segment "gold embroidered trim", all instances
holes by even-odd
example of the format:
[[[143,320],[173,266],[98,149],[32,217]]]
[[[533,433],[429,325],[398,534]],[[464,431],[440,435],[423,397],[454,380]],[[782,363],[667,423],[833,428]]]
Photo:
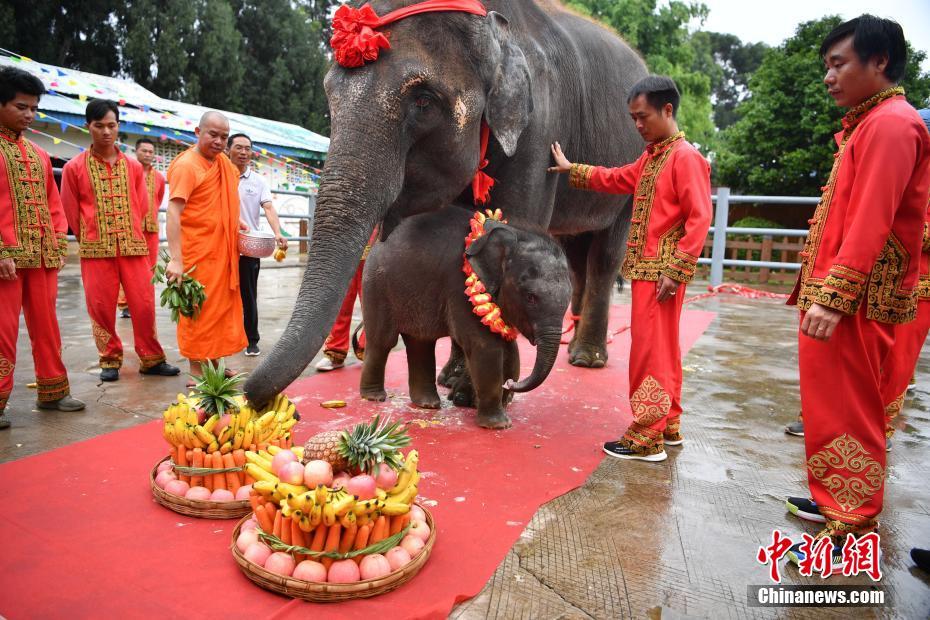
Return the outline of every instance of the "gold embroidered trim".
[[[893,422],[902,409],[906,393],[906,389],[894,400],[885,406],[885,434],[886,438],[891,438],[894,434],[895,430],[893,426]]]
[[[930,300],[930,274],[924,274],[919,277],[916,293],[918,300]]]
[[[634,248],[628,246],[627,253],[621,268],[621,275],[629,280],[633,279],[649,281],[658,281],[661,275],[667,275],[680,282],[686,282],[690,281],[683,269],[675,266],[681,265],[674,260],[674,254],[678,244],[685,232],[683,224],[679,224],[662,235],[658,241],[658,257],[633,257]]]
[[[641,426],[648,427],[654,424],[669,414],[671,407],[671,398],[658,381],[652,375],[647,375],[630,397],[630,403],[635,422]]]
[[[149,356],[139,355],[140,363],[140,370],[147,370],[167,360],[164,354],[159,355],[151,355]]]
[[[926,253],[930,252],[930,221],[924,223],[924,232],[922,242],[922,252]]]
[[[590,180],[595,166],[584,164],[572,164],[569,175],[569,183],[571,187],[578,189],[588,189],[590,185]]]
[[[847,434],[842,434],[808,459],[808,468],[812,476],[821,483],[844,513],[850,513],[864,504],[882,487],[885,473],[883,466],[868,453],[859,441]]]
[[[125,158],[121,156],[112,167],[89,153],[86,158],[87,168],[95,203],[95,216],[98,239],[87,239],[84,223],[81,221],[80,242],[80,257],[85,258],[103,258],[123,256],[148,255],[148,247],[141,234],[137,237],[133,229],[128,168]]]
[[[111,338],[112,337],[110,333],[95,321],[91,319],[93,338],[94,336],[95,343],[99,353],[103,354],[105,352]]]
[[[651,155],[662,151],[678,140],[685,137],[685,131],[680,131],[657,143],[651,143],[645,148]]]
[[[111,356],[109,355],[99,355],[99,367],[102,369],[109,368],[113,368],[120,369],[122,364],[123,358],[123,354]]]
[[[0,259],[13,258],[17,268],[38,268],[44,265],[50,268],[59,268],[62,264],[62,257],[68,252],[65,236],[56,232],[52,224],[46,192],[45,168],[35,146],[27,139],[18,140],[6,129],[0,142],[0,155],[5,161],[13,209],[13,227],[15,243],[0,243]]]
[[[662,271],[662,274],[678,282],[687,284],[693,279],[699,258],[680,250],[676,246]],[[682,234],[684,232],[682,227]]]
[[[850,134],[873,108],[884,101],[893,97],[905,94],[905,89],[899,86],[883,90],[848,111],[843,117],[842,122],[844,133]]]
[[[678,417],[668,419],[666,427],[663,434],[666,440],[676,441],[681,439],[680,428],[681,420],[679,415]]]
[[[908,270],[909,262],[909,254],[893,233],[888,239],[873,268],[868,284],[866,318],[890,324],[900,324],[915,320],[917,311],[917,294],[915,289],[903,289],[903,282]]]
[[[620,444],[640,455],[652,455],[662,452],[664,449],[663,437],[661,432],[650,429],[633,422],[619,441]]]
[[[146,184],[149,202],[148,205],[149,207],[146,213],[143,224],[143,230],[146,232],[158,232],[158,209],[159,205],[156,204],[156,172],[153,167],[146,174]]]
[[[41,402],[48,402],[58,400],[69,394],[69,383],[67,374],[57,377],[42,379],[37,377],[37,399]]]
[[[0,415],[4,411],[11,391],[6,393],[0,393]]]
[[[0,379],[4,379],[13,373],[15,366],[12,362],[8,360],[0,354]]]

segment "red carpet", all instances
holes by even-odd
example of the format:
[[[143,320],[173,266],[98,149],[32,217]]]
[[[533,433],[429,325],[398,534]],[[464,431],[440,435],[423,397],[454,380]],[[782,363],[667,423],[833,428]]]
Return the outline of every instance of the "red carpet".
[[[608,348],[612,359],[606,369],[595,371],[569,367],[564,352],[546,385],[519,398],[508,409],[515,427],[494,433],[474,426],[474,411],[451,408],[434,411],[410,409],[406,397],[406,364],[402,353],[393,355],[388,367],[387,387],[397,397],[381,405],[357,399],[359,366],[298,381],[289,389],[304,419],[296,426],[298,441],[319,430],[341,427],[384,410],[412,422],[412,435],[421,455],[421,497],[428,500],[438,524],[437,541],[429,561],[416,579],[386,596],[335,605],[316,605],[290,600],[257,588],[242,575],[227,549],[233,522],[183,518],[155,504],[148,488],[148,471],[166,451],[156,423],[146,424],[0,466],[0,541],[0,614],[7,618],[135,618],[172,617],[284,618],[312,615],[319,618],[445,618],[455,603],[477,595],[540,505],[581,485],[603,456],[598,444],[617,435],[631,418],[627,401],[626,353],[630,334],[622,331]],[[713,313],[685,311],[682,322],[682,347],[687,351],[713,319]],[[611,331],[628,324],[629,307],[613,307]],[[346,409],[329,410],[316,406],[320,400],[343,399],[349,403]],[[533,365],[534,349],[523,342],[524,374]]]

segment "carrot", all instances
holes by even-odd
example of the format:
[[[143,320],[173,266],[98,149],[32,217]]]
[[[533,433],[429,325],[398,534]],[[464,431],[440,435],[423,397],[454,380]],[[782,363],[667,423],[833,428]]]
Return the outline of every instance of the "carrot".
[[[213,478],[213,474],[205,474],[203,477],[203,485],[212,492],[214,489]],[[203,467],[207,469],[213,468],[213,457],[211,453],[205,453],[203,458],[204,462]]]
[[[261,509],[262,511],[261,505],[258,500],[259,498],[258,494],[253,491],[249,496],[248,500],[253,510],[256,514]]]
[[[178,452],[177,448],[178,447],[172,446],[169,452],[169,461],[175,464],[177,464],[178,460]]]
[[[330,526],[324,547],[324,552],[338,551],[340,543],[341,530],[342,526],[338,521],[331,526]],[[334,561],[332,558],[322,557],[321,561],[328,570]]]
[[[182,445],[178,445],[178,451],[177,464],[182,467],[186,467],[189,466],[188,454],[186,448]],[[179,479],[189,484],[190,484],[192,478],[188,475],[180,474]]]
[[[273,522],[277,511],[277,507],[274,503],[269,501],[265,503],[264,508],[271,521]]]
[[[228,491],[229,490],[235,495],[241,485],[239,477],[239,472],[227,472],[224,474],[225,478]],[[224,468],[232,468],[237,467],[231,452],[221,456]]]
[[[281,512],[277,511],[274,519],[273,528],[272,534],[278,538],[282,538],[282,521],[283,517]]]
[[[232,456],[234,465],[240,467],[244,467],[246,463],[245,455],[245,451],[241,449],[232,451]],[[242,486],[251,482],[245,482],[246,475],[244,469],[236,473],[239,480],[239,485]]]
[[[258,450],[261,451],[266,451],[268,446],[268,442],[263,442],[258,444]]]
[[[307,544],[306,537],[300,528],[297,520],[291,517],[290,521],[291,539],[290,545],[298,546],[306,548]],[[297,563],[307,558],[307,556],[303,554],[295,553],[294,556]]]
[[[257,452],[257,447],[255,443],[251,443],[250,446],[249,451],[254,452],[252,453]]]
[[[272,519],[261,505],[253,511],[259,523],[260,530],[266,533],[272,533],[274,525]]]
[[[353,523],[345,528],[339,546],[339,552],[344,554],[351,550],[357,534],[358,526]]]
[[[372,530],[371,537],[371,544],[377,543],[388,537],[388,525],[387,518],[383,515],[378,517]]]
[[[214,489],[226,489],[226,480],[225,473],[217,473],[213,475]],[[224,468],[224,464],[223,455],[218,451],[214,451],[212,460],[214,468],[219,469]]]
[[[202,449],[198,448],[193,449],[192,464],[193,468],[202,468],[204,465],[204,455]],[[192,487],[203,486],[203,476],[197,475],[192,475],[190,485]]]
[[[366,548],[368,545],[371,529],[371,525],[363,525],[358,527],[355,539],[352,546],[352,550],[358,550]],[[354,559],[358,565],[364,556],[359,555],[352,559]]]
[[[324,524],[319,524],[316,529],[311,544],[309,548],[313,551],[322,551],[324,546],[328,529]],[[312,558],[318,561],[318,557]]]
[[[388,536],[392,536],[400,532],[406,525],[410,518],[409,513],[408,514],[393,516],[391,516]]]

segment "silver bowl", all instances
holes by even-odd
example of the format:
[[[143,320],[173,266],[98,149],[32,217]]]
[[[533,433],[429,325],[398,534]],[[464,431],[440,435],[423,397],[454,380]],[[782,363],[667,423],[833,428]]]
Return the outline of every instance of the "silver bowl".
[[[271,256],[275,249],[276,245],[274,234],[267,232],[254,230],[247,232],[239,232],[238,237],[238,250],[241,255],[257,258],[263,258]]]

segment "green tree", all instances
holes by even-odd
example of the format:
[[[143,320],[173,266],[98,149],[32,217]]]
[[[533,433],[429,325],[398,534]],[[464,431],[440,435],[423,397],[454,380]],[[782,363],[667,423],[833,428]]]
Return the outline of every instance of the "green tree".
[[[706,151],[714,142],[716,132],[712,122],[711,91],[711,76],[695,68],[703,65],[698,54],[708,52],[693,46],[688,26],[694,21],[702,22],[708,14],[707,6],[699,2],[672,0],[659,6],[657,0],[571,0],[568,4],[573,8],[600,21],[614,30],[643,55],[651,72],[672,76],[678,85],[682,96],[678,119],[680,127],[685,130],[690,140],[699,144]]]
[[[841,128],[840,120],[844,112],[829,96],[823,83],[824,68],[818,52],[823,39],[841,20],[835,15],[800,24],[794,36],[767,52],[759,68],[749,81],[751,96],[735,109],[740,119],[725,131],[715,166],[716,179],[719,184],[731,186],[743,193],[812,196],[817,195],[828,177],[835,149],[833,134]],[[930,93],[930,75],[921,74],[919,66],[927,54],[911,50],[903,85],[912,104],[923,108]]]
[[[765,43],[743,43],[735,34],[698,31],[693,33],[691,42],[697,52],[694,70],[709,76],[711,80],[714,125],[719,131],[733,124],[738,118],[735,112],[736,105],[748,94],[748,82],[750,77],[760,66],[768,47]]]
[[[243,43],[241,34],[237,29],[233,10],[227,0],[204,0],[198,8],[197,25],[197,37],[193,40],[192,55],[197,60],[189,65],[187,91],[188,98],[207,107],[238,111],[242,109],[242,90],[244,70],[242,54]]]

